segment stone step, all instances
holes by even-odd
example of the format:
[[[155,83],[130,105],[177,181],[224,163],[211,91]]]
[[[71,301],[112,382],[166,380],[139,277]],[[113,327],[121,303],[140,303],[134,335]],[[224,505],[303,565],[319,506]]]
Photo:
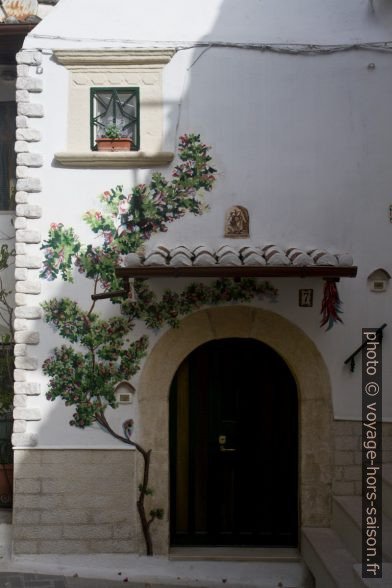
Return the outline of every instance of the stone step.
[[[11,560],[0,562],[0,588],[5,588],[6,583],[2,581],[1,572],[11,574],[36,574],[47,575],[63,574],[65,586],[59,585],[59,588],[66,588],[75,586],[96,588],[105,586],[104,581],[108,581],[108,586],[112,586],[111,581],[115,580],[118,588],[123,585],[138,588],[221,588],[225,586],[233,588],[275,588],[280,585],[292,588],[314,588],[313,579],[309,570],[301,558],[297,561],[281,561],[277,560],[261,561],[173,561],[161,556],[154,557],[138,556],[134,554],[118,554],[80,555],[72,554],[64,555],[15,555]],[[15,587],[25,585],[15,581]],[[102,580],[107,577],[111,580]],[[26,583],[26,588],[31,585]]]
[[[301,561],[301,556],[298,548],[282,548],[228,547],[171,547],[169,554],[169,559],[173,561],[217,561],[222,562],[226,561],[251,562],[261,561],[270,562],[297,562]]]
[[[332,513],[332,527],[340,538],[345,546],[352,553],[357,563],[361,562],[362,556],[362,496],[342,496],[333,498]],[[383,561],[392,562],[392,520],[384,514],[383,517],[383,535],[382,547]]]
[[[354,575],[356,583],[355,586],[357,588],[391,588],[392,584],[392,564],[388,563],[383,563],[383,577],[379,579],[362,579],[362,564],[354,564]]]
[[[329,528],[314,528],[306,527],[302,529],[302,538],[301,549],[302,557],[312,573],[316,581],[315,588],[356,588],[353,567],[355,560],[351,553],[347,550],[335,532]]]

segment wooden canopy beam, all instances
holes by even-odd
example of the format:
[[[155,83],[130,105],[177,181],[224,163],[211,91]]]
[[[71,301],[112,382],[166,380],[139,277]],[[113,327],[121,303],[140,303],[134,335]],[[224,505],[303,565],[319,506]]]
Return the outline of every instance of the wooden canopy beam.
[[[199,277],[225,277],[237,279],[244,277],[318,277],[327,280],[338,281],[342,277],[349,277],[354,278],[357,274],[357,267],[311,266],[257,266],[242,266],[174,267],[169,266],[161,267],[153,267],[137,266],[139,267],[117,268],[115,272],[116,277],[123,279],[124,283],[124,290],[115,291],[92,295],[91,297],[93,301],[104,299],[128,296],[130,289],[128,280],[134,278],[144,279],[149,278],[186,277],[190,278]]]

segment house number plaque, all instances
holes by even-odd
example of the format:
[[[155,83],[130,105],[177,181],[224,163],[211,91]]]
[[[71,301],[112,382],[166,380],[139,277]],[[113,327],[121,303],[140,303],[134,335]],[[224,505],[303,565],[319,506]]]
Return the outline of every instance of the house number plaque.
[[[300,289],[299,292],[299,306],[302,307],[312,307],[313,305],[313,289]]]

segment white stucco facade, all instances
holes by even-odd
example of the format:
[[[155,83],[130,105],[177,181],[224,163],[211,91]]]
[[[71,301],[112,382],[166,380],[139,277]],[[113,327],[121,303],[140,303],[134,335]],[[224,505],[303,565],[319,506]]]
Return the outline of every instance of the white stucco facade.
[[[209,47],[210,43],[229,44],[279,43],[283,47],[298,43],[327,45],[386,42],[391,25],[386,5],[378,4],[372,13],[367,2],[291,3],[287,10],[268,2],[246,2],[238,15],[236,2],[197,3],[191,10],[179,2],[170,2],[165,7],[151,1],[151,6],[118,2],[111,17],[102,18],[105,3],[94,3],[94,12],[90,12],[89,2],[64,1],[25,39],[25,50],[43,49],[43,93],[30,96],[42,105],[45,116],[33,122],[43,135],[39,147],[45,165],[30,172],[42,180],[42,193],[30,195],[30,203],[42,205],[43,217],[29,223],[44,239],[51,221],[74,227],[81,239],[88,242],[89,230],[81,218],[85,211],[97,205],[97,194],[117,184],[129,186],[149,180],[149,169],[65,169],[54,164],[54,153],[67,151],[67,135],[73,124],[68,103],[70,76],[66,68],[56,62],[50,51],[62,48],[175,47],[176,53],[163,70],[164,150],[174,151],[177,136],[185,132],[198,132],[210,147],[219,180],[206,199],[212,210],[197,218],[190,215],[172,224],[167,234],[155,236],[145,247],[160,243],[170,246],[206,244],[216,248],[223,243],[239,244],[223,237],[224,213],[231,206],[238,203],[250,209],[251,236],[240,245],[276,244],[283,247],[324,248],[332,252],[350,252],[359,268],[357,279],[342,279],[338,287],[343,303],[343,325],[338,324],[328,333],[319,327],[322,281],[317,279],[274,279],[273,284],[279,288],[279,300],[273,309],[303,329],[313,339],[328,365],[332,385],[334,416],[338,419],[360,419],[360,368],[353,375],[342,363],[360,343],[362,326],[378,327],[387,320],[391,310],[390,293],[371,293],[366,276],[379,267],[391,271],[389,246],[391,229],[388,213],[390,201],[391,106],[386,97],[391,93],[390,53],[364,49],[318,55],[278,54],[249,47]],[[38,433],[39,446],[116,444],[101,433],[75,431],[68,427],[64,407],[46,402],[43,394],[28,401],[42,411],[43,420],[28,424],[30,433]],[[74,296],[86,307],[90,294],[77,279],[75,285],[41,281],[41,294],[33,297],[36,302],[60,295]],[[32,349],[40,364],[60,340],[45,323],[36,321],[41,343]],[[315,301],[313,309],[298,308],[298,288],[314,287]],[[384,397],[384,418],[392,420],[392,400]],[[385,386],[392,376],[390,365],[384,362]],[[46,386],[39,369],[28,376]],[[387,331],[383,349],[387,358],[390,344]],[[183,49],[199,43],[207,47]],[[151,333],[151,343],[161,335]],[[132,13],[131,23],[122,15]]]
[[[20,106],[19,129],[32,128],[35,137],[17,145],[19,151],[17,207],[17,335],[15,426],[14,441],[18,465],[16,476],[22,478],[33,454],[31,477],[39,491],[17,490],[18,526],[16,538],[18,553],[63,553],[73,548],[65,529],[53,531],[53,546],[42,528],[42,537],[28,536],[21,513],[30,503],[40,510],[48,492],[56,494],[53,510],[64,508],[64,520],[72,505],[59,502],[74,489],[59,481],[72,451],[77,455],[75,478],[101,459],[130,466],[134,494],[137,488],[134,451],[116,453],[126,447],[95,425],[84,430],[68,426],[74,409],[46,399],[48,379],[42,372],[42,363],[64,340],[41,318],[40,304],[53,298],[71,297],[87,310],[91,305],[92,284],[74,270],[74,283],[39,278],[42,248],[52,222],[73,228],[83,244],[99,242],[82,219],[84,212],[99,207],[98,196],[118,184],[127,189],[150,180],[155,169],[169,177],[177,159],[178,136],[196,132],[210,148],[217,181],[204,198],[210,209],[198,217],[190,214],[170,224],[167,232],[154,235],[145,245],[146,253],[158,245],[195,247],[201,243],[215,250],[223,245],[296,247],[306,252],[316,249],[351,254],[359,272],[355,278],[342,277],[338,284],[344,319],[328,331],[320,327],[324,280],[318,277],[269,278],[279,293],[276,303],[255,299],[242,310],[253,317],[248,330],[241,328],[242,313],[231,308],[240,337],[250,337],[252,331],[286,357],[298,385],[301,410],[300,500],[304,506],[302,524],[328,527],[335,465],[340,494],[360,494],[358,428],[361,417],[361,361],[358,355],[354,374],[344,362],[361,343],[362,328],[387,324],[392,311],[391,285],[383,292],[371,292],[367,277],[379,267],[392,274],[391,250],[392,114],[392,10],[389,2],[381,0],[296,0],[289,3],[278,0],[200,0],[196,2],[145,0],[62,0],[26,38],[20,57],[19,79],[28,78],[28,100]],[[158,413],[166,401],[173,372],[184,348],[191,353],[193,342],[223,337],[226,328],[212,312],[184,318],[177,338],[168,327],[153,331],[137,320],[132,336],[149,335],[149,353],[131,382],[136,391],[132,403],[106,412],[113,429],[119,431],[126,418],[135,420],[135,439],[149,440],[160,461],[152,475],[167,502],[168,473],[166,413]],[[135,152],[123,163],[110,154],[100,159],[90,149],[84,117],[89,111],[87,101],[95,78],[117,86],[140,85],[142,122],[153,112],[154,129],[141,135],[142,165]],[[250,237],[241,240],[224,237],[225,214],[234,204],[248,208],[250,219]],[[386,326],[383,343],[383,420],[392,423],[392,396],[388,393],[392,380],[390,325]],[[80,553],[142,550],[134,518],[125,545],[80,542]],[[188,278],[151,280],[150,285],[158,294],[169,288],[178,292],[191,282]],[[334,426],[347,445],[336,450],[350,452],[347,463],[332,462]],[[313,308],[300,308],[297,297],[301,288],[314,289]],[[158,553],[168,553],[167,520],[157,533]],[[96,308],[107,318],[119,310],[107,301],[98,301]],[[165,391],[150,391],[161,362]],[[40,511],[33,530],[52,521]],[[77,499],[82,500],[92,482],[84,480]],[[165,366],[165,341],[170,346],[171,367]],[[146,433],[149,416],[156,428]],[[235,329],[227,327],[228,337],[237,337]],[[157,54],[167,60],[156,67]],[[345,476],[346,463],[353,469]],[[76,508],[91,508],[82,502]]]

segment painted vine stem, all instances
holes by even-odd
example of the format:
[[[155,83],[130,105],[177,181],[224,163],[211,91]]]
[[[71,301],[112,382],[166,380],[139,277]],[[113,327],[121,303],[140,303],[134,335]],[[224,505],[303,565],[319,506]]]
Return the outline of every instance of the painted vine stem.
[[[251,279],[243,279],[237,282],[230,280],[218,280],[212,284],[190,284],[181,294],[167,290],[159,300],[144,281],[135,281],[136,300],[120,301],[120,314],[104,320],[95,310],[95,301],[86,312],[71,298],[51,299],[43,304],[45,320],[69,343],[56,348],[43,364],[43,372],[50,377],[46,398],[51,401],[60,398],[75,410],[69,425],[84,429],[96,423],[105,431],[121,442],[135,447],[143,458],[143,480],[139,487],[137,506],[148,556],[154,554],[150,529],[154,520],[163,518],[163,510],[157,507],[146,514],[145,498],[153,493],[148,484],[151,452],[131,439],[133,423],[130,419],[123,423],[124,436],[116,433],[109,424],[105,416],[106,407],[117,408],[115,385],[136,375],[148,347],[147,335],[135,340],[131,337],[135,319],[143,320],[148,328],[159,328],[165,325],[178,326],[179,317],[203,306],[225,302],[246,302],[256,296],[274,299],[277,292],[268,282],[259,283]],[[52,223],[47,240],[43,245],[45,259],[41,277],[51,280],[61,277],[64,281],[72,282],[75,268],[92,282],[92,293],[117,290],[121,287],[115,275],[115,269],[121,265],[123,254],[134,252],[155,233],[167,231],[169,223],[190,212],[198,216],[207,209],[202,192],[210,192],[215,182],[215,169],[211,167],[208,149],[198,135],[181,136],[178,151],[181,162],[173,169],[171,181],[167,180],[159,173],[154,173],[150,183],[137,185],[127,195],[120,185],[99,196],[104,210],[90,210],[83,217],[93,232],[100,237],[100,245],[83,245],[72,228],[66,228],[60,223]],[[119,304],[119,299],[112,299],[113,304]]]
[[[114,432],[108,423],[103,413],[95,415],[96,420],[105,430],[115,438],[124,443],[134,446],[138,452],[142,455],[143,461],[143,480],[139,487],[139,495],[137,503],[137,508],[139,516],[141,522],[142,530],[146,547],[146,553],[149,557],[153,555],[153,547],[150,529],[152,522],[156,519],[162,519],[164,514],[163,510],[159,508],[154,509],[150,511],[150,518],[147,519],[145,504],[145,497],[153,493],[149,486],[149,473],[152,450],[146,450],[140,445],[130,439],[130,430],[133,424],[132,420],[124,422],[123,427],[125,436],[121,436]]]

